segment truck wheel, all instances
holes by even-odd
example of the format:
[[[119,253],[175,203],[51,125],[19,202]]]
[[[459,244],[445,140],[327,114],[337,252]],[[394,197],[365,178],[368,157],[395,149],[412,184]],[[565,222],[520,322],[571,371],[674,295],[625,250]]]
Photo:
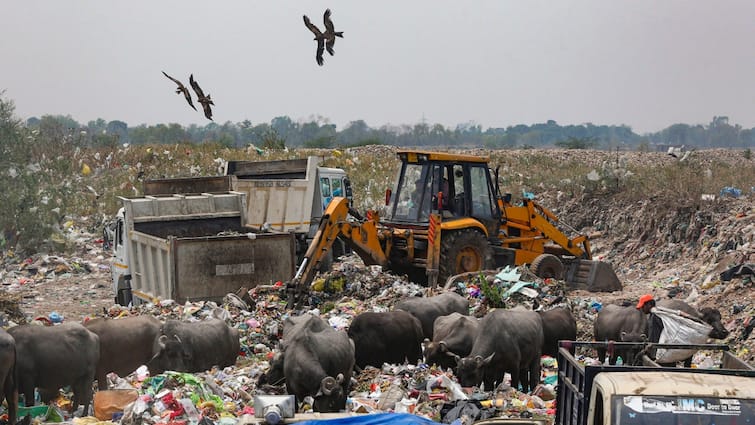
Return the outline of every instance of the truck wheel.
[[[130,279],[121,279],[119,281],[115,299],[116,303],[122,306],[128,306],[133,301],[130,282]]]
[[[448,277],[467,272],[474,272],[492,268],[494,264],[493,253],[492,249],[484,235],[480,232],[472,228],[449,232],[443,234],[441,240],[441,248],[439,270],[439,282],[445,282]]]
[[[532,273],[541,278],[549,278],[562,279],[563,275],[564,267],[560,259],[556,256],[552,254],[541,254],[532,262],[529,268]]]

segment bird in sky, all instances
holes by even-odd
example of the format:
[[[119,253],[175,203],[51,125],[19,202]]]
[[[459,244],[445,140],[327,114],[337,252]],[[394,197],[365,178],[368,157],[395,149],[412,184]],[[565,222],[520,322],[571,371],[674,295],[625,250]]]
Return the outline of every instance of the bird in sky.
[[[198,84],[193,78],[193,73],[190,76],[190,84],[194,90],[197,96],[197,101],[202,105],[205,117],[212,121],[212,114],[211,105],[215,105],[211,98],[209,93],[205,96],[201,88]]]
[[[177,84],[176,93],[179,94],[183,94],[187,101],[190,106],[196,111],[196,107],[193,104],[191,96],[189,90],[178,80],[172,77],[163,71],[162,72],[167,78],[171,80]]]
[[[324,62],[323,55],[324,48],[326,36],[320,31],[318,27],[311,23],[308,17],[304,14],[303,18],[306,26],[315,36],[314,40],[318,41],[317,42],[316,61],[318,65],[322,66]]]
[[[334,24],[330,18],[331,12],[329,8],[324,12],[323,18],[326,31],[324,35],[326,42],[326,49],[331,56],[334,55],[334,50],[335,38],[338,37],[343,38],[343,31],[336,32],[334,28]]]

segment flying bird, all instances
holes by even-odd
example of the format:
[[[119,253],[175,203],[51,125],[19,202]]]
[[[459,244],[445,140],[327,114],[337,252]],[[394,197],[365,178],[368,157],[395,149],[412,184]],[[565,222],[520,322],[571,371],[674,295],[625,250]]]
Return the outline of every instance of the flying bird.
[[[321,32],[318,27],[311,23],[311,22],[305,14],[303,17],[305,25],[315,36],[314,40],[318,41],[317,42],[316,61],[318,65],[322,66],[324,61],[323,58],[323,54],[325,42],[326,35]]]
[[[326,31],[324,35],[326,42],[326,49],[331,56],[334,55],[334,50],[335,38],[338,37],[343,38],[343,31],[336,32],[332,21],[330,18],[331,13],[330,9],[326,9],[323,18]]]
[[[212,120],[212,114],[211,105],[215,105],[211,98],[209,93],[205,96],[201,88],[198,84],[193,78],[193,73],[190,76],[190,84],[194,90],[197,96],[197,100],[202,106],[204,111],[204,115],[210,120]]]
[[[177,84],[176,93],[181,94],[182,92],[187,101],[190,106],[196,111],[196,107],[193,104],[191,96],[189,90],[178,80],[172,77],[163,71],[162,72],[167,78],[171,80]]]

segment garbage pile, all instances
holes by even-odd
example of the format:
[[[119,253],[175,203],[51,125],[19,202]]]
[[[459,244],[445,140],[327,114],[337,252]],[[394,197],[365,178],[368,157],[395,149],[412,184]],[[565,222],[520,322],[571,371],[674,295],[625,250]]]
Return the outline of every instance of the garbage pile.
[[[223,303],[207,302],[190,302],[179,304],[169,300],[132,307],[113,305],[102,313],[110,317],[133,315],[151,315],[161,319],[202,320],[211,317],[220,318],[238,330],[241,336],[241,353],[235,366],[194,374],[170,372],[151,377],[144,366],[127,377],[109,376],[109,391],[100,391],[94,401],[94,412],[99,419],[129,424],[218,424],[234,424],[244,415],[254,415],[253,396],[259,394],[285,394],[285,385],[257,385],[258,378],[269,368],[273,352],[280,339],[283,321],[289,314],[314,314],[320,316],[336,329],[345,329],[353,317],[364,311],[389,311],[400,298],[422,294],[428,289],[372,267],[363,267],[357,258],[347,258],[314,282],[308,309],[297,312],[286,310],[284,285],[254,288],[246,295],[228,294]],[[425,364],[385,365],[381,368],[367,367],[353,378],[352,390],[347,403],[347,410],[354,413],[405,412],[448,423],[462,416],[479,419],[491,416],[546,417],[554,413],[555,362],[552,358],[543,357],[543,384],[533,394],[524,394],[504,384],[495,389],[476,389],[470,393],[461,388],[451,370],[445,371]],[[458,282],[455,289],[469,296],[475,314],[482,315],[489,307],[484,291],[500,294],[496,302],[508,306],[525,303],[565,300],[557,283],[528,282],[513,268],[504,272]],[[39,421],[52,422],[71,419],[63,407],[70,406],[71,394],[63,392],[54,405],[59,409],[36,409]],[[305,414],[312,406],[305,399],[298,411]]]

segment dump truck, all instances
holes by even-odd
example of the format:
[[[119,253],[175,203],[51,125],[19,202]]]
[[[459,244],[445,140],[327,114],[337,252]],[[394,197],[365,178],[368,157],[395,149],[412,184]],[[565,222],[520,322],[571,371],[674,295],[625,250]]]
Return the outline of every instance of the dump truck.
[[[301,159],[261,161],[227,161],[224,174],[234,177],[231,183],[233,190],[247,194],[247,210],[245,216],[248,225],[260,228],[267,228],[282,232],[290,232],[295,235],[297,243],[297,257],[300,262],[316,232],[325,208],[334,197],[343,197],[350,203],[352,199],[352,190],[350,181],[344,169],[319,166],[322,161],[320,157],[311,156]],[[347,251],[344,243],[337,243],[323,261],[322,269],[327,269],[333,257],[338,257]]]
[[[125,305],[169,299],[179,302],[202,300],[220,301],[225,295],[239,290],[290,278],[296,266],[294,235],[288,232],[266,231],[245,225],[246,194],[230,190],[232,179],[226,176],[149,181],[145,183],[145,197],[119,197],[122,205],[113,222],[111,240],[113,256],[111,271],[116,303]]]
[[[561,341],[557,360],[558,370],[557,410],[554,424],[561,425],[682,424],[755,424],[755,369],[728,351],[730,347],[723,345],[703,345]],[[575,355],[578,349],[593,349],[599,346],[615,349],[628,348],[646,352],[652,347],[674,349],[697,349],[706,350],[718,358],[719,366],[714,368],[661,367],[645,354],[638,355],[638,365],[592,365],[582,364]]]
[[[621,289],[621,283],[609,263],[593,260],[588,236],[577,233],[568,236],[559,226],[559,218],[536,200],[524,199],[515,204],[510,194],[502,194],[498,183],[499,171],[489,169],[489,157],[413,150],[398,150],[397,155],[401,165],[394,188],[386,191],[385,218],[374,209],[363,216],[354,210],[346,199],[334,197],[323,214],[311,243],[289,286],[289,300],[296,299],[305,291],[334,242],[338,240],[344,241],[368,265],[379,265],[400,274],[407,274],[413,281],[433,285],[447,281],[455,275],[511,265],[527,265],[539,277],[563,279],[572,287],[594,291],[612,291]]]

